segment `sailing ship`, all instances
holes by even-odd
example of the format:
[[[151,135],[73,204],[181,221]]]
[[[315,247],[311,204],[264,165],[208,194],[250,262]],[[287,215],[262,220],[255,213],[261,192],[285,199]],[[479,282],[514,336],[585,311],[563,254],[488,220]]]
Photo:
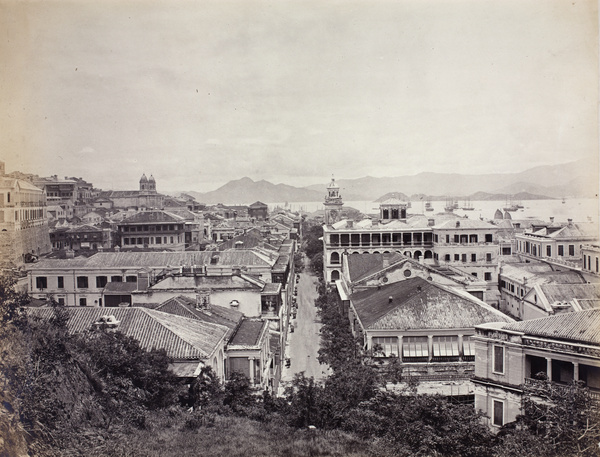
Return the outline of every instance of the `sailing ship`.
[[[512,200],[512,196],[510,199],[510,202],[507,198],[506,207],[503,208],[504,211],[514,212],[521,208]]]
[[[466,211],[470,211],[474,210],[474,208],[470,200],[471,199],[467,199],[466,201],[465,199],[464,205],[462,208],[462,210]]]

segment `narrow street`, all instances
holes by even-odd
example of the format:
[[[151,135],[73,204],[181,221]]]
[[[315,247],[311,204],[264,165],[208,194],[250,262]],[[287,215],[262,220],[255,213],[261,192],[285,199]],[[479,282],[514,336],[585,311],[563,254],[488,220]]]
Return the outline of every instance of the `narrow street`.
[[[310,272],[307,261],[305,272],[301,273],[297,285],[298,291],[297,298],[298,308],[296,318],[291,320],[295,331],[288,334],[288,344],[286,348],[286,357],[290,358],[291,364],[290,368],[282,367],[281,385],[284,386],[293,380],[295,373],[304,372],[306,377],[313,377],[318,381],[329,375],[329,368],[325,365],[320,365],[317,358],[320,345],[320,330],[321,324],[318,319],[317,312],[314,302],[318,295],[316,289],[316,277]]]

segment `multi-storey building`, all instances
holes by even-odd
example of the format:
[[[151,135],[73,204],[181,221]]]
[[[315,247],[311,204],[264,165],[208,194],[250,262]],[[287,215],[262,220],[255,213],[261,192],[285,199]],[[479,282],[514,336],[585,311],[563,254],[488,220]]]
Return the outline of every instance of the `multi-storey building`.
[[[255,220],[266,220],[269,218],[268,205],[260,201],[256,201],[256,202],[248,206],[248,216]]]
[[[112,229],[108,226],[94,226],[85,224],[83,225],[58,225],[50,231],[50,238],[53,250],[71,250],[75,251],[84,250],[90,250],[95,251],[105,249],[109,249],[113,247],[112,236]]]
[[[517,262],[503,264],[500,268],[499,277],[500,303],[500,310],[519,319],[529,319],[546,315],[553,314],[552,308],[548,308],[549,304],[534,303],[532,308],[525,300],[526,296],[534,298],[530,293],[535,287],[549,284],[562,285],[579,285],[587,283],[581,273],[564,268],[558,268],[545,262],[533,261],[519,263]]]
[[[476,327],[476,333],[472,338],[475,344],[475,375],[472,380],[475,390],[475,408],[484,412],[488,416],[491,427],[500,427],[515,420],[521,412],[522,399],[524,386],[534,386],[538,383],[537,376],[540,372],[559,388],[568,384],[575,380],[583,381],[592,391],[594,395],[600,398],[600,308],[513,323],[501,322],[483,324]]]
[[[4,176],[4,163],[0,161],[0,261],[6,266],[13,264],[19,265],[27,261],[33,256],[37,256],[50,252],[51,248],[48,229],[46,196],[44,191],[27,181]]]
[[[49,204],[61,204],[62,202],[69,201],[74,204],[77,203],[85,203],[89,202],[94,198],[95,194],[92,184],[87,182],[81,178],[67,177],[60,179],[56,175],[49,177],[33,179],[33,184],[46,192],[47,197]]]
[[[569,218],[566,225],[557,223],[551,218],[550,223],[543,226],[533,226],[531,230],[516,235],[516,245],[517,253],[527,257],[570,266],[576,268],[582,268],[582,246],[598,241],[599,235],[597,223],[575,223]]]
[[[109,287],[112,296],[119,286],[123,296],[129,296],[129,304],[133,290],[146,291],[150,285],[171,273],[176,274],[194,273],[196,271],[201,275],[216,276],[231,275],[233,271],[242,271],[265,283],[272,281],[272,270],[275,260],[250,250],[233,250],[221,252],[200,251],[180,252],[100,252],[88,258],[80,257],[72,259],[44,259],[28,267],[28,293],[35,298],[43,298],[50,294],[58,301],[70,306],[104,306],[102,300],[105,287],[112,283],[120,283]]]
[[[451,266],[487,282],[490,289],[496,284],[499,249],[496,226],[482,221],[460,218],[451,213],[436,215],[435,219],[420,215],[408,215],[408,203],[392,198],[380,203],[379,219],[367,218],[357,222],[349,219],[338,220],[342,204],[337,185],[333,181],[328,187],[328,194],[325,200],[326,223],[323,228],[324,256],[323,260],[325,280],[330,283],[339,279],[343,271],[342,254],[366,253],[375,254],[396,252],[426,263]],[[326,222],[337,220],[334,224]]]
[[[581,246],[582,262],[582,273],[587,276],[596,280],[600,275],[600,244],[585,244]]]
[[[145,248],[149,249],[181,251],[185,250],[185,219],[178,215],[163,211],[141,211],[126,218],[117,224],[117,236],[121,247],[125,249],[130,248]]]
[[[497,273],[499,250],[499,245],[497,235],[498,228],[492,224],[480,220],[464,219],[455,219],[442,222],[433,226],[433,239],[434,259],[440,263],[453,265],[474,276],[484,280],[492,285],[497,282]]]

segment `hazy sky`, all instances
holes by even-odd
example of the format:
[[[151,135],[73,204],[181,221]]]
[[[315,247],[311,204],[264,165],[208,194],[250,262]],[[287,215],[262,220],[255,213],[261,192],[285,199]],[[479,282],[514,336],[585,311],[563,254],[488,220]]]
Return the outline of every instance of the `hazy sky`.
[[[0,0],[0,154],[9,171],[17,170],[45,175],[80,176],[103,188],[135,189],[142,172],[156,176],[159,191],[186,190],[208,191],[242,176],[301,186],[327,181],[333,172],[337,178],[415,174],[422,171],[486,173],[520,171],[536,165],[561,163],[598,155],[598,17],[597,1],[508,0],[272,1],[24,1]]]

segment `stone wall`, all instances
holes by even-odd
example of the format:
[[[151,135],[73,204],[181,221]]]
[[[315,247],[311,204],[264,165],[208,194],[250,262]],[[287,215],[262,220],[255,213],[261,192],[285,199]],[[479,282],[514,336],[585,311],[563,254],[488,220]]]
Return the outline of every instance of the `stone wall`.
[[[5,266],[12,264],[19,266],[24,263],[24,257],[26,253],[31,253],[35,255],[45,254],[51,251],[51,246],[48,227],[46,224],[17,231],[0,231],[0,265]]]

